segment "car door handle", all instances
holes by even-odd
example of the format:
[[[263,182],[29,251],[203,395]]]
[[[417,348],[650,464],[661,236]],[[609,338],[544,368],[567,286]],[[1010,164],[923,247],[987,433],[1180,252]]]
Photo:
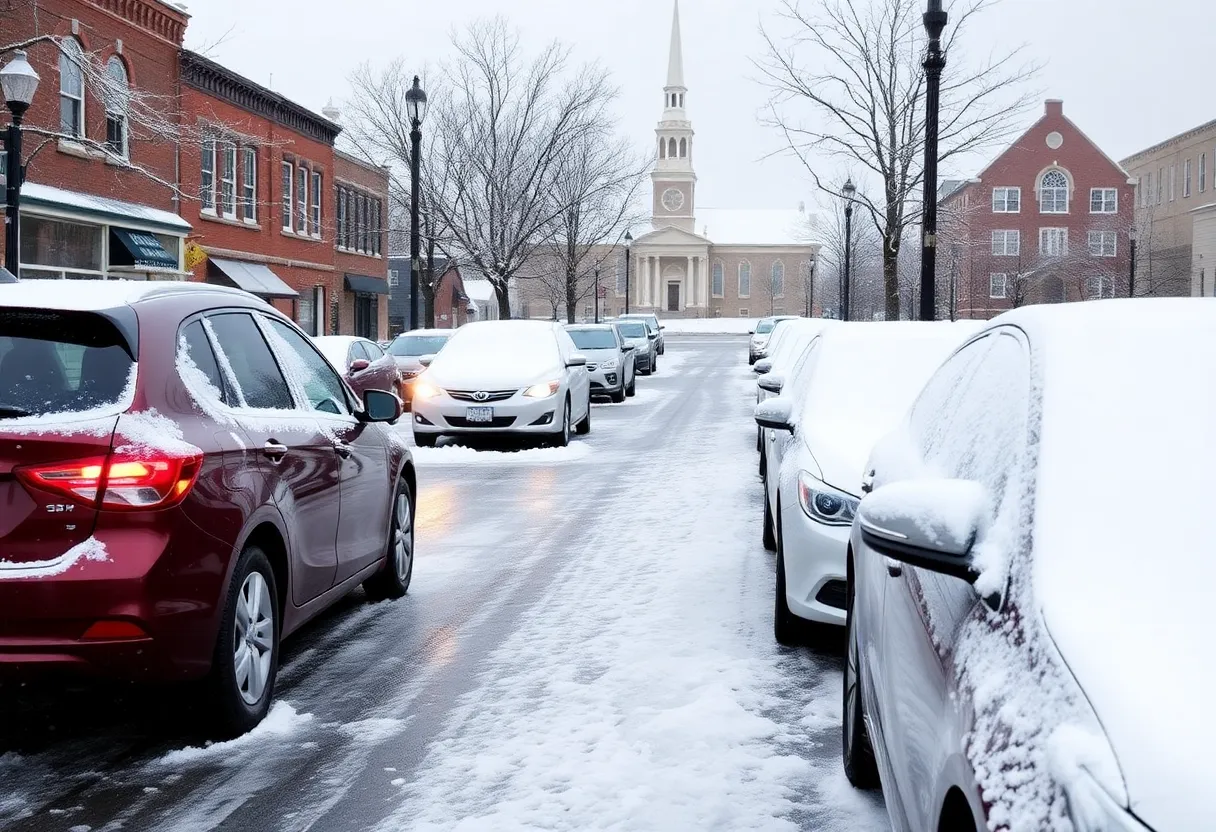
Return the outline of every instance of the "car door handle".
[[[334,449],[339,456],[344,459],[349,459],[353,453],[350,447],[346,443],[338,442],[333,445]]]
[[[288,451],[288,447],[269,439],[264,445],[262,450],[263,454],[275,464],[280,463]]]
[[[889,557],[884,557],[887,571],[889,576],[895,578],[902,576],[903,572],[903,564]]]

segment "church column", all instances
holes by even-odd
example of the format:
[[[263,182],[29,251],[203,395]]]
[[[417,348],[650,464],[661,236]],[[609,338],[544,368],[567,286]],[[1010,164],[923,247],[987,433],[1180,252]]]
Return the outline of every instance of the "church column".
[[[660,306],[661,257],[655,256],[651,258],[651,306],[656,308]]]
[[[686,258],[685,303],[685,307],[695,307],[696,303],[694,259],[691,255]]]

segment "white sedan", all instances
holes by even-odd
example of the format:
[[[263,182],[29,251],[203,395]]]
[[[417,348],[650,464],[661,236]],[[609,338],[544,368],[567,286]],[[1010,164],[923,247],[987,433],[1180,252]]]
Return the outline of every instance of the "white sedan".
[[[415,383],[413,393],[413,432],[417,446],[434,446],[441,437],[459,435],[510,434],[534,436],[561,446],[568,445],[572,431],[585,435],[591,428],[590,384],[586,369],[587,357],[579,353],[562,325],[537,321],[490,321],[467,324],[456,332]]]

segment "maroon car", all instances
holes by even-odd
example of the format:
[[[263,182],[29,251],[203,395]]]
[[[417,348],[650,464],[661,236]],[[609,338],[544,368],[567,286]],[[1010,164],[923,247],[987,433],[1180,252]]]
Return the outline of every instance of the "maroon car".
[[[338,369],[355,392],[361,395],[368,390],[381,390],[402,396],[402,378],[395,360],[374,342],[364,338],[349,336],[322,336],[312,338],[313,342],[334,367]]]
[[[299,328],[268,305],[239,291],[188,283],[26,281],[0,290],[0,672],[95,672],[135,679],[207,680],[217,733],[232,735],[248,730],[266,714],[274,692],[280,640],[361,583],[373,598],[401,597],[412,576],[416,483],[412,457],[389,424],[401,416],[397,397],[374,389],[357,398]]]

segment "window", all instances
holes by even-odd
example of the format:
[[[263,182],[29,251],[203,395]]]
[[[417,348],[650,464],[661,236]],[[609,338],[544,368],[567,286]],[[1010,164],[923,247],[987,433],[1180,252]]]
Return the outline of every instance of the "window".
[[[59,61],[60,85],[60,132],[73,137],[83,137],[85,133],[84,107],[85,97],[85,88],[83,76],[84,56],[79,42],[72,37],[61,41]]]
[[[989,297],[995,299],[1003,299],[1007,297],[1007,273],[990,273],[990,282]]]
[[[382,205],[379,200],[373,200],[373,211],[374,217],[372,243],[372,253],[379,257],[381,253],[382,223],[381,211]]]
[[[339,187],[338,190],[337,209],[338,213],[338,225],[336,245],[340,248],[349,248],[348,233],[348,192],[345,188]]]
[[[207,138],[202,144],[200,190],[201,210],[210,213],[215,213],[215,182],[216,140]]]
[[[316,319],[316,307],[313,296],[307,295],[301,295],[297,302],[296,323],[307,333],[314,336],[317,334]]]
[[[739,279],[738,294],[740,298],[750,297],[751,268],[749,262],[743,261],[738,265],[738,275]]]
[[[243,219],[249,222],[256,222],[257,212],[256,206],[257,198],[257,162],[256,149],[252,147],[244,147],[243,152],[242,187],[241,194],[241,209]]]
[[[749,310],[746,308],[739,308],[739,317],[744,318],[749,317]]]
[[[220,145],[222,159],[221,166],[220,201],[219,206],[223,216],[227,218],[236,218],[236,163],[237,149],[235,144],[226,141]]]
[[[265,340],[250,315],[242,313],[229,313],[208,317],[205,324],[215,337],[215,341],[234,377],[231,381],[236,385],[243,405],[255,408],[290,410],[295,407],[288,385]]]
[[[1140,184],[1140,207],[1147,207],[1150,202],[1152,189],[1152,173],[1148,171]]]
[[[711,292],[714,297],[722,297],[724,294],[724,267],[721,261],[714,261],[712,268],[712,281]]]
[[[284,160],[281,164],[281,213],[283,230],[289,232],[293,230],[293,189],[294,173],[292,163]]]
[[[392,288],[399,287],[399,271],[396,269],[388,269],[388,285]]]
[[[1020,213],[1020,187],[1001,187],[993,189],[992,204],[993,213]]]
[[[1165,177],[1164,168],[1159,168],[1157,174],[1156,200],[1155,204],[1160,205],[1163,201],[1163,194]]]
[[[771,273],[771,288],[773,297],[780,297],[784,295],[784,264],[780,261],[776,261],[772,264]]]
[[[355,299],[355,335],[371,340],[377,338],[379,295],[357,295]]]
[[[1020,230],[993,230],[992,235],[992,256],[1020,256]]]
[[[1088,236],[1088,243],[1089,251],[1092,256],[1105,257],[1116,257],[1117,239],[1117,233],[1113,231],[1089,231]]]
[[[1055,257],[1067,255],[1067,228],[1040,228],[1040,254]]]
[[[221,402],[228,403],[228,398],[222,376],[213,351],[201,321],[196,319],[183,329],[182,336],[186,354],[215,390]]]
[[[278,320],[263,317],[262,321],[270,329],[271,339],[284,362],[291,370],[290,374],[296,382],[313,410],[343,416],[350,415],[350,405],[346,395],[343,382],[328,361],[298,331]]]
[[[1088,278],[1086,282],[1086,291],[1088,299],[1094,300],[1114,297],[1113,288],[1113,282],[1110,277],[1103,275],[1093,275]]]
[[[1168,199],[1171,202],[1175,201],[1176,197],[1176,188],[1177,170],[1176,165],[1169,165]]]
[[[299,164],[296,170],[296,198],[297,202],[296,223],[296,233],[303,235],[308,234],[308,194],[309,186],[308,169]]]
[[[1091,188],[1091,198],[1090,213],[1117,213],[1118,207],[1118,193],[1116,188]]]
[[[1188,199],[1191,195],[1191,187],[1192,165],[1191,159],[1186,159],[1184,162],[1183,173],[1183,197]]]
[[[310,230],[313,237],[322,237],[321,222],[322,196],[322,173],[315,171],[312,174],[311,209]]]
[[[107,123],[106,146],[110,152],[124,159],[128,157],[128,123],[129,85],[127,72],[122,59],[113,55],[106,64],[107,87],[104,96]]]
[[[1201,153],[1199,158],[1198,173],[1198,191],[1203,194],[1206,191],[1207,161],[1206,153]]]
[[[1069,187],[1068,180],[1065,174],[1059,170],[1051,170],[1043,175],[1040,185],[1040,213],[1068,213]]]

